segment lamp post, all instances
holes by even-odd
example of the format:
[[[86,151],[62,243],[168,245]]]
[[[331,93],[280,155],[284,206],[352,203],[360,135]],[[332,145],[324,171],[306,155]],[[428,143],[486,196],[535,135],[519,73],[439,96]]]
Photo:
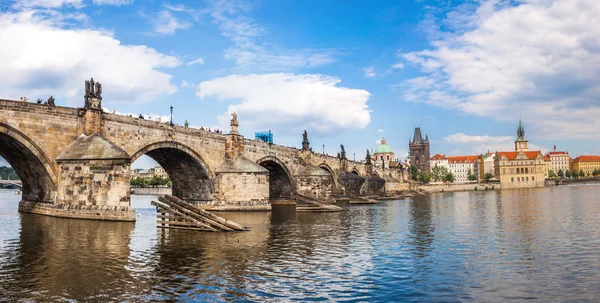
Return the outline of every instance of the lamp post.
[[[353,161],[356,161],[355,154],[354,152],[353,155]]]
[[[325,155],[324,149],[325,147],[324,143],[323,145],[323,155]]]
[[[170,109],[171,116],[170,121],[170,126],[174,126],[172,118],[173,112],[173,107],[171,104]]]

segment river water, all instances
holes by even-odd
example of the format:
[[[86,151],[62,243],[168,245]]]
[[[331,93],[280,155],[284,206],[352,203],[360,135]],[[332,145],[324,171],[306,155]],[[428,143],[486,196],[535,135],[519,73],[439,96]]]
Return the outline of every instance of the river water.
[[[549,301],[600,302],[600,185],[588,186],[562,186],[554,188],[475,192],[442,193],[366,206],[345,206],[350,211],[339,213],[297,213],[284,205],[269,213],[225,213],[226,217],[250,227],[251,231],[243,233],[207,233],[179,230],[160,230],[156,228],[156,212],[150,204],[151,196],[132,196],[138,216],[136,223],[105,222],[54,218],[40,215],[17,213],[19,198],[10,190],[0,190],[0,301],[62,302],[67,301],[200,301],[205,302],[238,301],[307,301],[482,302]]]

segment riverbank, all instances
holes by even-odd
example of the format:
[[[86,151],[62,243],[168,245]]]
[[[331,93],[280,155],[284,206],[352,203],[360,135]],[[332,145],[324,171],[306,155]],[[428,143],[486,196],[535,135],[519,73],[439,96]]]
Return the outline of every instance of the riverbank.
[[[428,193],[451,192],[471,191],[492,190],[497,190],[501,189],[501,185],[496,183],[494,184],[478,184],[451,184],[429,185],[422,185],[418,187],[418,189]]]
[[[132,189],[132,194],[139,195],[172,195],[172,188],[164,187],[159,187],[151,188],[153,187],[143,188],[133,188],[132,186],[131,191]]]

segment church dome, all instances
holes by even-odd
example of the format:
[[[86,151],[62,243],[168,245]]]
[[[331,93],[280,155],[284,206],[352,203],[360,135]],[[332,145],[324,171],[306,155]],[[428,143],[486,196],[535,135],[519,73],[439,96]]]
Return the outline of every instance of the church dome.
[[[388,145],[386,144],[386,140],[384,139],[382,139],[380,144],[379,144],[375,150],[374,154],[382,154],[393,153],[393,152],[392,148]]]

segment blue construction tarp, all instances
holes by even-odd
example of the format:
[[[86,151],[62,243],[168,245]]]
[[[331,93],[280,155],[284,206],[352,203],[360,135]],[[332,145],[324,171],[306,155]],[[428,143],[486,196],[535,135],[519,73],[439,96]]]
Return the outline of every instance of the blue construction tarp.
[[[256,132],[255,134],[255,138],[256,140],[260,140],[271,144],[273,143],[273,134],[269,131],[267,132]]]

